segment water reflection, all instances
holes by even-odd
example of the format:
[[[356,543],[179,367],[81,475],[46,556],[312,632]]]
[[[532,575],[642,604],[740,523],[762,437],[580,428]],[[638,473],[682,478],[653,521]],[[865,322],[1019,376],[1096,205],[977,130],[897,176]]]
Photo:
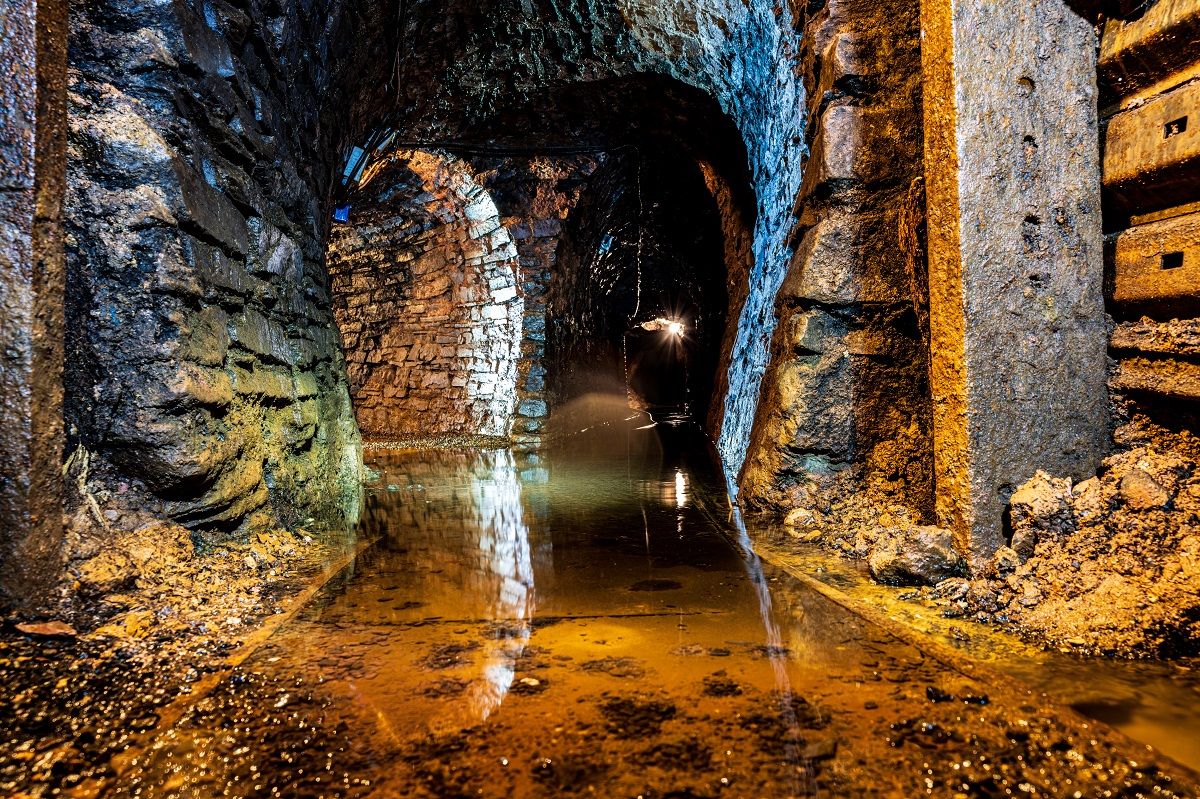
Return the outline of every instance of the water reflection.
[[[1117,758],[1097,730],[1080,735],[1045,711],[1038,698],[986,687],[822,597],[758,558],[697,427],[630,418],[619,403],[599,401],[542,456],[520,461],[504,452],[399,452],[372,456],[382,480],[369,500],[362,533],[375,543],[185,719],[122,783],[113,796],[483,797],[489,799],[574,795],[754,799],[811,796],[965,796],[1057,795],[1064,784],[1101,796],[1092,783],[1112,779],[1148,796],[1167,781],[1131,771],[1126,753]],[[1064,743],[1078,748],[1079,758],[1062,757]],[[597,408],[617,411],[606,423]]]
[[[490,636],[482,642],[472,678],[462,694],[471,716],[484,721],[502,702],[514,683],[514,663],[521,657],[528,642],[535,600],[530,538],[522,496],[523,479],[536,482],[538,474],[520,474],[512,452],[505,451],[422,452],[419,457],[395,456],[383,475],[386,482],[372,500],[360,534],[378,542],[360,557],[357,567],[328,592],[313,620],[337,623],[351,619],[379,624],[400,624],[427,619],[434,608],[439,619],[492,623]]]

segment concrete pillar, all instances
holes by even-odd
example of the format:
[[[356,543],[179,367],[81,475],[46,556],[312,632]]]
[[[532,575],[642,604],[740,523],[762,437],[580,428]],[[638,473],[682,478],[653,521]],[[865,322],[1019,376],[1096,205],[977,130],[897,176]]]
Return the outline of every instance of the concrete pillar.
[[[1081,479],[1095,471],[1107,443],[1106,322],[1103,303],[1095,32],[1061,1],[922,0],[925,152],[929,241],[930,309],[937,515],[939,523],[956,531],[956,545],[976,571],[986,567],[994,550],[1004,543],[1003,515],[1013,490],[1040,469]]]
[[[62,203],[66,158],[66,88],[67,0],[0,0],[0,602],[18,606],[35,606],[48,597],[61,566],[62,512],[62,426],[63,290]]]

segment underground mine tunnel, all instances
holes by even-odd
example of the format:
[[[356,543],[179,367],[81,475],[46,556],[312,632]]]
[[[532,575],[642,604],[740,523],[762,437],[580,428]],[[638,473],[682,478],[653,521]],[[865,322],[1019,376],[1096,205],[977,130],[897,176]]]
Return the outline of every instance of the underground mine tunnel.
[[[1200,470],[1200,122],[1200,3],[1195,0],[901,0],[486,0],[114,0],[5,0],[0,6],[0,435],[0,795],[19,797],[423,797],[585,795],[634,797],[1197,796],[1200,764]]]

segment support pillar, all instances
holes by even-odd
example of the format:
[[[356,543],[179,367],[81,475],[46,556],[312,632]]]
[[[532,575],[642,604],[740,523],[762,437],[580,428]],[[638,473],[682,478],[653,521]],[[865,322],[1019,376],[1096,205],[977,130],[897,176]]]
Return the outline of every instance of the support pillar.
[[[62,205],[66,160],[67,0],[0,0],[0,603],[20,607],[38,606],[48,598],[60,571],[63,528],[62,483],[62,397],[64,271],[62,232]]]
[[[1094,473],[1107,445],[1106,318],[1104,313],[1095,32],[1061,0],[1004,3],[993,0],[921,0],[922,44],[936,490],[938,523],[955,531],[956,545],[976,573],[986,568],[994,551],[1005,543],[1003,517],[1012,492],[1039,469],[1080,479]]]

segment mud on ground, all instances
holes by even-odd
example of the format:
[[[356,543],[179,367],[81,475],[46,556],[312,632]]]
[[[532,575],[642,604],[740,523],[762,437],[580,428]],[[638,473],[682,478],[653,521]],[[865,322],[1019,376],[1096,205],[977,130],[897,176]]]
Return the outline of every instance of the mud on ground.
[[[1119,451],[1105,459],[1097,475],[1079,483],[1042,472],[1017,489],[1011,500],[1011,545],[1000,549],[987,574],[947,578],[920,588],[917,596],[937,604],[944,615],[1008,625],[1027,638],[1043,645],[1121,657],[1176,657],[1200,655],[1200,440],[1189,432],[1171,432],[1137,416],[1114,434]],[[802,541],[818,543],[845,556],[861,560],[870,557],[883,531],[914,527],[907,509],[873,506],[861,497],[847,497],[822,511],[794,511],[788,519],[789,530]]]
[[[137,486],[110,484],[75,467],[70,471],[65,558],[68,578],[59,588],[58,606],[38,616],[0,609],[0,732],[0,796],[94,795],[89,789],[114,776],[113,758],[158,725],[162,711],[207,674],[218,670],[249,634],[283,609],[283,601],[299,592],[342,551],[345,542],[281,528],[268,513],[256,514],[244,528],[233,533],[192,531],[162,518],[139,496]]]

